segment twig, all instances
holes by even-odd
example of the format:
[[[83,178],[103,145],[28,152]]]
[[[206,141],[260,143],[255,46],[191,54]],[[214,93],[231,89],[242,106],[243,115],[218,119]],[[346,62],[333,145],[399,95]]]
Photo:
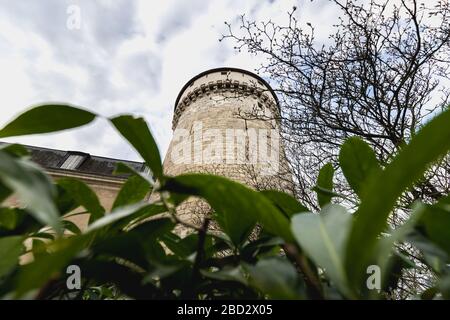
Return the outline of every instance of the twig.
[[[302,254],[294,244],[287,243],[282,246],[287,256],[293,263],[294,261],[301,272],[304,276],[308,291],[312,299],[318,300],[322,300],[324,299],[321,285],[319,280],[310,267],[307,260],[305,255]]]

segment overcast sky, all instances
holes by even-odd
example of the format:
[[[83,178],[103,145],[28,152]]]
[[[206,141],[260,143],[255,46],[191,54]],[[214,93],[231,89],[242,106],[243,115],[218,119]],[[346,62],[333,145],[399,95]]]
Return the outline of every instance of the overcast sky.
[[[259,20],[287,21],[287,13],[295,4],[298,8],[296,14],[305,22],[312,22],[321,26],[321,31],[326,30],[325,25],[333,20],[334,13],[325,0],[318,0],[314,2],[285,0],[272,1],[254,0],[219,0],[215,1],[197,0],[134,1],[126,0],[95,1],[91,0],[0,0],[0,127],[31,105],[49,101],[66,102],[85,107],[105,116],[128,113],[144,116],[150,126],[164,155],[171,137],[171,122],[174,101],[183,84],[197,74],[207,69],[224,66],[238,67],[254,71],[260,60],[247,54],[234,52],[232,41],[219,42],[220,35],[225,32],[224,21],[235,22],[240,13]],[[135,160],[140,158],[104,120],[98,120],[89,126],[61,133],[7,139],[11,142],[17,142],[66,150],[78,150],[98,155]],[[73,5],[80,9],[81,24],[79,29],[67,28],[68,19],[73,17]]]

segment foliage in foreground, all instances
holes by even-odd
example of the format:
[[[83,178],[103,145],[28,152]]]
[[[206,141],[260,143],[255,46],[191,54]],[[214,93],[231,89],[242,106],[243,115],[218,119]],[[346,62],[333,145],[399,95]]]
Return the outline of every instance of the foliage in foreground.
[[[158,183],[124,165],[117,167],[117,173],[128,173],[129,177],[119,193],[111,211],[107,213],[92,190],[83,182],[73,179],[62,179],[54,182],[38,167],[29,160],[26,149],[18,145],[3,145],[0,150],[0,200],[2,204],[13,192],[22,204],[21,208],[2,206],[0,210],[0,298],[108,299],[122,297],[141,299],[224,299],[229,298],[276,299],[345,299],[390,298],[403,272],[425,266],[432,270],[428,288],[418,298],[450,298],[450,199],[448,195],[431,205],[415,202],[410,220],[395,230],[390,230],[387,221],[399,197],[415,182],[420,179],[427,168],[450,151],[450,109],[433,118],[385,167],[380,166],[370,147],[359,138],[350,138],[341,147],[339,162],[345,177],[360,199],[351,211],[331,201],[342,196],[333,192],[333,170],[328,164],[320,171],[316,188],[322,210],[313,213],[291,196],[277,191],[256,191],[222,177],[202,174],[190,174],[173,177],[164,176],[157,146],[144,120],[127,115],[107,119],[139,153],[153,173]],[[29,110],[0,130],[0,138],[20,135],[51,132],[81,126],[94,120],[99,115],[68,105],[42,105]],[[201,197],[209,203],[214,212],[187,237],[181,238],[173,232],[177,225],[189,225],[176,216],[176,207],[191,195]],[[91,214],[88,228],[82,231],[64,218],[80,206]],[[70,290],[67,286],[67,268],[71,265],[79,266],[82,275],[81,289]],[[412,246],[423,265],[415,265],[402,254],[402,245]],[[21,265],[18,260],[26,251],[24,240],[32,241],[33,262]],[[144,202],[145,195],[152,191],[159,194],[158,201]],[[211,218],[220,226],[221,232],[213,232],[207,228]],[[259,231],[256,240],[248,237],[257,225]]]

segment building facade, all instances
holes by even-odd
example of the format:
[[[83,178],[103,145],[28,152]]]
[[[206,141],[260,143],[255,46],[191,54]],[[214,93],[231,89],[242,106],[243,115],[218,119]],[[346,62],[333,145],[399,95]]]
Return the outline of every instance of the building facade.
[[[279,108],[277,96],[267,82],[257,75],[243,69],[231,68],[217,68],[200,73],[187,82],[181,90],[175,102],[173,120],[173,136],[163,163],[164,174],[172,176],[188,173],[209,173],[224,176],[247,185],[255,189],[270,189],[291,190],[292,180],[280,138],[279,121]],[[136,162],[96,156],[76,151],[66,151],[30,146],[26,146],[31,154],[31,159],[44,168],[48,174],[56,180],[67,177],[81,179],[94,190],[104,208],[109,211],[120,189],[128,177],[125,175],[114,175],[113,172],[118,162],[122,162],[141,172],[148,172],[144,162]],[[209,206],[195,198],[190,198],[177,209],[182,219],[195,224],[201,223],[202,218],[209,210]],[[70,219],[82,229],[87,226],[88,215],[75,215]],[[6,204],[15,205],[16,201],[13,196]],[[147,199],[156,199],[156,196],[149,195]]]
[[[122,162],[140,172],[146,172],[147,168],[143,162],[137,162],[97,156],[77,151],[68,151],[32,146],[25,146],[30,153],[31,159],[33,161],[45,169],[45,170],[53,179],[57,180],[63,178],[75,178],[83,181],[96,193],[102,206],[109,212],[119,191],[127,178],[127,175],[116,175],[113,173],[116,167],[117,163]],[[87,225],[88,219],[88,215],[74,215],[68,219],[77,224],[83,230]],[[14,206],[18,204],[16,198],[13,196],[6,200],[6,205],[10,205]],[[72,213],[84,211],[81,208]]]

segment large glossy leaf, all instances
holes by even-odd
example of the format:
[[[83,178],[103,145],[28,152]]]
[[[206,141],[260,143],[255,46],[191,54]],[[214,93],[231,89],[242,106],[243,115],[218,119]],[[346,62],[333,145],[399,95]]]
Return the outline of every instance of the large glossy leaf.
[[[235,182],[223,177],[203,174],[189,174],[180,176],[173,178],[168,178],[167,182],[163,188],[177,193],[199,196],[205,199],[215,211],[221,217],[219,222],[223,230],[232,240],[234,244],[239,244],[246,240],[249,232],[252,229],[256,222],[261,223],[266,230],[283,238],[287,241],[293,240],[289,227],[289,221],[265,196],[239,183]]]
[[[144,268],[148,267],[150,263],[156,262],[161,260],[160,257],[164,258],[165,256],[164,252],[159,243],[159,238],[170,232],[174,227],[174,223],[168,218],[161,218],[157,219],[154,219],[144,222],[135,228],[127,232],[107,237],[95,244],[92,249],[95,254],[106,254],[128,260]],[[161,250],[163,254],[159,254]]]
[[[154,184],[152,177],[144,172],[138,171],[125,163],[119,162],[116,166],[115,170],[114,170],[113,174],[118,175],[129,175],[127,176],[137,175],[146,180],[149,184],[153,186]]]
[[[346,179],[354,191],[360,196],[363,190],[363,188],[367,179],[373,171],[379,172],[381,169],[375,154],[368,144],[359,138],[357,137],[353,137],[346,140],[344,144],[341,147],[339,155],[339,163]]]
[[[12,194],[12,191],[0,181],[0,203],[1,203],[6,199]]]
[[[0,279],[5,275],[10,272],[12,268],[14,268],[18,264],[19,260],[19,256],[23,253],[24,249],[23,240],[25,239],[21,236],[12,236],[8,237],[0,237]]]
[[[21,209],[4,207],[0,208],[0,227],[9,230],[14,230],[22,220],[22,212],[19,210]]]
[[[205,270],[201,270],[201,274],[206,277],[209,278],[217,280],[226,281],[234,281],[247,285],[247,278],[245,277],[245,273],[243,267],[240,265],[236,267],[229,266],[225,267],[222,269],[214,272]]]
[[[301,292],[299,284],[299,275],[294,266],[285,259],[277,258],[261,259],[255,266],[249,265],[245,265],[245,269],[249,274],[249,284],[268,296],[273,299],[301,299]]]
[[[83,181],[71,178],[62,178],[57,181],[57,184],[66,190],[69,195],[75,200],[77,204],[83,206],[90,214],[90,223],[104,216],[105,210],[101,205],[99,200],[97,196],[93,190],[86,184]]]
[[[16,297],[20,297],[32,289],[40,287],[53,277],[58,275],[64,266],[65,266],[88,244],[91,239],[89,235],[85,235],[81,236],[76,236],[68,238],[61,238],[48,244],[46,248],[51,254],[42,255],[34,261],[22,267],[16,279]]]
[[[286,193],[280,191],[274,190],[264,190],[260,192],[265,196],[282,212],[289,218],[296,213],[305,212],[310,211],[292,196]]]
[[[184,238],[180,238],[180,237],[173,233],[167,233],[162,236],[162,240],[167,247],[178,257],[186,258],[191,255],[197,250],[198,246],[198,234],[194,233],[189,235]],[[212,247],[212,237],[207,235],[205,239],[205,247]]]
[[[28,150],[23,146],[18,144],[10,144],[6,143],[2,144],[0,142],[0,150],[9,154],[15,157],[24,157],[29,155],[30,154]]]
[[[385,229],[388,217],[401,194],[424,174],[427,168],[435,161],[446,154],[450,149],[450,108],[437,116],[424,126],[408,145],[405,145],[399,153],[385,169],[379,173],[369,177],[366,188],[361,199],[361,204],[356,214],[356,218],[352,227],[348,248],[346,264],[347,271],[355,287],[364,285],[365,271],[373,256],[379,234]]]
[[[138,204],[132,208],[131,206],[115,212],[113,219],[107,220],[108,215],[98,220],[92,224],[84,234],[67,238],[58,239],[50,243],[46,246],[46,250],[52,254],[41,255],[33,262],[22,267],[16,279],[17,289],[16,294],[18,298],[32,289],[40,287],[51,278],[58,275],[69,262],[76,257],[78,253],[89,245],[96,234],[95,231],[114,222],[119,218],[118,215],[130,214],[138,211],[148,209],[149,204]],[[127,258],[138,258],[132,253],[136,252],[135,248],[130,248],[129,245],[134,246],[138,245],[142,247],[141,256],[146,256],[151,259],[162,253],[153,251],[152,246],[158,243],[149,239],[155,240],[162,232],[168,232],[173,228],[173,224],[170,219],[166,219],[152,220],[142,224],[126,233],[117,235],[108,234],[111,238],[106,237],[103,241],[95,245],[93,249],[96,253],[104,253],[115,254],[120,257]],[[164,255],[164,250],[160,250]]]
[[[92,223],[87,229],[86,232],[94,231],[117,222],[123,219],[127,218],[131,216],[135,218],[142,216],[149,217],[159,213],[164,212],[164,208],[160,206],[143,202],[133,204],[117,208],[110,213]]]
[[[437,245],[417,231],[411,233],[406,236],[406,241],[408,242],[420,250],[428,266],[437,274],[442,274],[444,271],[448,263],[450,263],[450,256],[442,249]]]
[[[38,222],[27,210],[16,207],[11,207],[7,208],[2,208],[0,211],[0,236],[24,235],[34,234],[39,231],[42,227],[42,223]],[[49,229],[49,231],[55,235],[53,230]]]
[[[151,191],[151,187],[150,183],[139,175],[134,175],[129,177],[120,190],[113,204],[113,209],[122,206],[127,205],[138,202],[144,199]]]
[[[295,238],[302,249],[315,263],[324,269],[326,274],[335,285],[340,289],[341,293],[348,297],[352,297],[352,293],[349,289],[347,275],[344,268],[345,252],[347,241],[351,226],[351,221],[352,217],[342,206],[330,204],[323,208],[320,214],[308,213],[295,215],[292,219],[291,227]]]
[[[54,228],[58,231],[61,231],[59,215],[58,211],[54,203],[54,198],[56,194],[56,190],[49,177],[45,174],[33,163],[25,160],[14,158],[7,154],[0,151],[0,179],[7,187],[15,192],[21,204],[27,207],[27,210],[39,221]]]
[[[86,124],[94,120],[96,116],[94,113],[72,106],[65,104],[49,104],[47,105],[39,105],[21,114],[14,120],[7,124],[4,128],[0,130],[0,138],[23,135],[53,132],[78,127]]]
[[[320,189],[325,189],[331,191],[333,190],[333,179],[334,171],[333,167],[331,163],[328,163],[322,167],[319,172],[319,174],[317,180],[316,186],[322,188]],[[317,192],[317,198],[320,205],[322,207],[329,203],[333,197],[329,194],[328,194],[321,192]]]
[[[423,228],[424,232],[429,239],[436,244],[450,255],[450,210],[446,210],[438,206],[427,206],[427,209],[420,222],[420,224]]]
[[[82,233],[82,232],[78,226],[74,223],[68,220],[64,220],[63,219],[62,224],[63,229],[77,235]]]
[[[162,168],[161,159],[157,145],[144,119],[142,118],[138,118],[128,115],[123,115],[110,119],[112,123],[120,133],[124,136],[143,158],[155,177],[160,178],[162,177]]]
[[[376,261],[381,271],[381,278],[383,285],[388,280],[391,270],[398,258],[395,254],[395,249],[394,245],[403,242],[406,238],[412,232],[425,211],[425,205],[418,203],[416,203],[411,212],[409,219],[402,225],[385,236],[380,238],[377,245],[376,252]],[[376,294],[373,291],[372,294]]]
[[[69,213],[74,214],[70,212],[76,209],[77,209],[80,205],[68,191],[61,186],[56,183],[55,185],[57,190],[57,194],[55,200],[55,204],[61,216],[63,216]]]
[[[266,257],[271,255],[278,256],[281,250],[281,246],[284,244],[284,240],[279,237],[265,236],[263,230],[259,235],[257,240],[250,242],[244,246],[241,250],[240,254],[241,258],[245,261],[250,261],[250,262],[254,260],[258,257],[262,257],[262,256]]]
[[[447,275],[438,280],[438,287],[440,292],[441,292],[444,299],[449,300],[450,298],[450,275],[447,274]]]
[[[94,280],[101,285],[113,283],[119,288],[122,293],[132,298],[146,300],[156,298],[156,294],[158,293],[159,289],[149,283],[144,283],[143,278],[143,274],[139,273],[132,269],[126,266],[113,261],[89,260],[85,260],[80,263],[80,267],[83,271],[83,275],[90,279]],[[108,273],[104,271],[108,269]]]

